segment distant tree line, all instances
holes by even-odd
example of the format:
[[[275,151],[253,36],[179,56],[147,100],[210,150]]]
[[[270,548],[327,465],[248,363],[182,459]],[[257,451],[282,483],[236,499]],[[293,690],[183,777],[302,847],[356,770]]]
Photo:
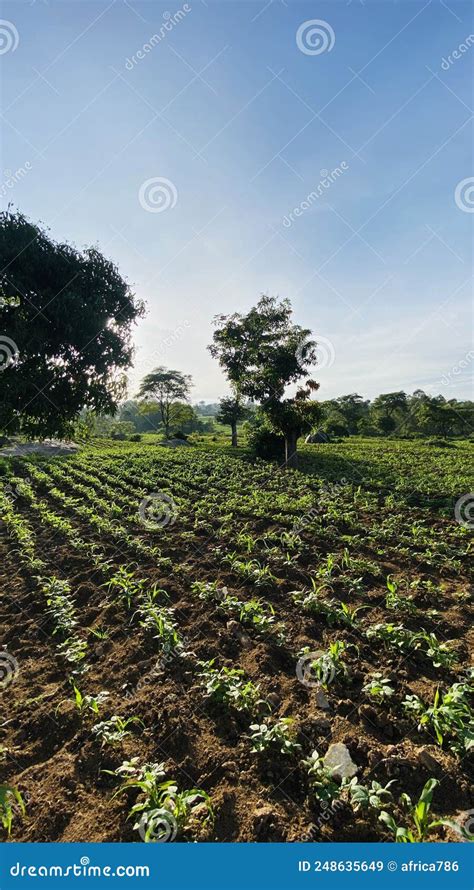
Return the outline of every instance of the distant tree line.
[[[474,430],[474,402],[465,400],[446,399],[441,395],[431,396],[420,390],[416,390],[411,396],[402,391],[382,394],[370,401],[355,393],[321,402],[321,419],[320,428],[331,436],[347,436],[351,435],[372,436],[395,436],[412,435],[450,437],[457,436],[467,437]]]

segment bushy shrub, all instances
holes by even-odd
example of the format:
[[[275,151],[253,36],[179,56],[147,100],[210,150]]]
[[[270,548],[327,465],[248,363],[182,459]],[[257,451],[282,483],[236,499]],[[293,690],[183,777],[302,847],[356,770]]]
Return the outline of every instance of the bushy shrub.
[[[283,461],[285,457],[285,446],[284,437],[273,432],[269,427],[262,423],[248,424],[247,435],[247,442],[255,456],[267,460],[279,460]]]

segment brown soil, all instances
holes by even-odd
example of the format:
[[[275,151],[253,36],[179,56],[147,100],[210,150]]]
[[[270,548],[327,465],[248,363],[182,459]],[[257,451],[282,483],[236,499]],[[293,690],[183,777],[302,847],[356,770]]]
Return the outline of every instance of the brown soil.
[[[184,788],[204,788],[211,797],[216,816],[214,828],[202,831],[199,840],[238,841],[298,841],[302,840],[367,841],[392,839],[378,822],[342,807],[330,820],[321,819],[321,808],[311,795],[299,758],[258,758],[251,753],[247,737],[249,719],[208,704],[197,687],[195,663],[185,656],[156,669],[159,658],[154,641],[141,630],[132,612],[107,601],[102,577],[74,550],[38,523],[23,504],[22,508],[35,529],[40,553],[59,577],[71,580],[82,628],[106,628],[110,636],[104,640],[89,634],[88,670],[80,680],[81,690],[95,694],[104,689],[111,693],[100,719],[115,714],[138,717],[145,723],[118,747],[101,746],[89,732],[97,717],[80,715],[73,702],[65,665],[58,653],[42,595],[20,565],[13,545],[2,528],[0,539],[2,593],[0,616],[3,646],[15,655],[21,669],[3,694],[0,745],[2,781],[19,788],[27,801],[27,819],[14,821],[12,841],[138,841],[124,796],[110,800],[118,782],[104,772],[137,755],[141,762],[165,762],[168,775]],[[381,669],[397,683],[397,700],[412,692],[431,700],[441,674],[420,656],[407,657],[391,655],[350,630],[335,630],[297,610],[287,594],[308,580],[305,564],[290,566],[278,584],[256,592],[273,604],[279,619],[283,619],[294,651],[307,644],[312,650],[324,648],[335,636],[359,648],[349,650],[349,681],[331,685],[329,711],[318,709],[316,689],[304,687],[296,678],[294,654],[246,630],[244,637],[228,632],[225,618],[189,590],[193,580],[217,580],[232,593],[252,595],[252,587],[240,588],[234,575],[220,563],[210,542],[196,558],[195,549],[171,538],[166,555],[180,568],[174,573],[161,573],[151,561],[140,563],[140,575],[166,589],[188,647],[199,659],[217,658],[219,665],[241,666],[272,700],[275,716],[294,716],[303,753],[307,757],[316,748],[323,754],[331,742],[344,741],[359,769],[360,781],[397,779],[397,791],[417,796],[434,769],[424,766],[422,751],[432,755],[439,784],[432,809],[438,816],[453,818],[474,806],[469,782],[471,762],[437,746],[431,736],[421,736],[402,712],[368,702],[361,690],[366,675]],[[457,594],[468,585],[443,576],[443,600],[436,603],[442,614],[435,631],[455,640],[461,663],[467,664],[469,619]],[[376,582],[352,602],[371,607],[362,614],[374,623],[386,619],[383,582]],[[107,551],[116,567],[134,559],[110,546]],[[385,575],[405,567],[377,556]],[[444,827],[438,831],[438,840],[459,839]],[[323,541],[314,541],[314,558],[326,550]],[[443,683],[453,683],[457,675],[442,671]],[[433,628],[427,615],[422,618],[427,631]],[[436,577],[418,568],[418,577]],[[413,630],[417,623],[404,618]],[[424,609],[422,594],[416,604]]]

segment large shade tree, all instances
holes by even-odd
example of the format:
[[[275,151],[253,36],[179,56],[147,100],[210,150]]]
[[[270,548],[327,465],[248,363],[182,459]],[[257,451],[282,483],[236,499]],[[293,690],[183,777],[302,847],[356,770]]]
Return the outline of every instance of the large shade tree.
[[[166,438],[169,438],[171,428],[178,422],[182,412],[182,403],[188,400],[192,383],[191,375],[185,375],[178,371],[169,369],[163,366],[159,366],[143,378],[137,397],[144,400],[144,411],[148,408],[154,409],[158,407]]]
[[[235,313],[229,316],[219,315],[215,320],[217,326],[209,349],[213,357],[217,358],[232,385],[239,393],[259,402],[262,410],[275,431],[284,435],[286,464],[292,467],[297,466],[297,440],[306,429],[310,429],[319,415],[319,407],[310,397],[319,385],[309,378],[308,368],[316,363],[316,342],[311,339],[311,331],[293,323],[291,303],[286,299],[279,302],[276,298],[264,295],[246,315]],[[286,387],[303,379],[304,383],[293,398],[284,398]]]
[[[114,264],[93,247],[82,252],[68,244],[55,242],[42,227],[27,220],[21,213],[0,212],[0,430],[7,434],[22,433],[41,437],[67,434],[82,408],[105,413],[114,412],[125,387],[125,371],[132,361],[131,327],[144,311],[143,304],[137,300]]]

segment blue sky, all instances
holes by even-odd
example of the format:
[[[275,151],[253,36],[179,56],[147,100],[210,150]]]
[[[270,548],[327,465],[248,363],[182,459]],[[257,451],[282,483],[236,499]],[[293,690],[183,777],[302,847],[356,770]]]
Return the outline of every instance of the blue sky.
[[[248,309],[263,292],[291,298],[296,319],[321,339],[319,379],[321,399],[356,391],[367,397],[391,390],[420,388],[452,398],[472,397],[472,270],[473,94],[474,26],[470,2],[427,0],[299,2],[246,2],[99,0],[3,2],[0,34],[2,89],[1,199],[49,226],[53,236],[83,246],[95,243],[115,261],[149,309],[135,333],[137,353],[129,391],[133,394],[141,377],[159,363],[194,375],[194,399],[214,400],[227,390],[219,369],[207,352],[214,314]],[[161,32],[147,53],[142,47]]]

